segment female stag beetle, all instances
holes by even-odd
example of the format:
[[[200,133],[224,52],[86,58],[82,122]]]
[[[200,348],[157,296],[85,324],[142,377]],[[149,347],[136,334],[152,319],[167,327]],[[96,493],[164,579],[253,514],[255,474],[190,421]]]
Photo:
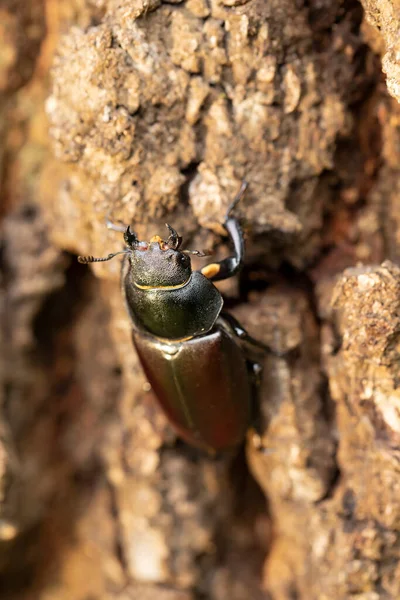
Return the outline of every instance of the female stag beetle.
[[[133,327],[133,341],[145,373],[166,415],[181,437],[191,444],[213,452],[234,448],[242,441],[251,422],[262,366],[262,358],[268,348],[250,336],[231,315],[222,312],[223,298],[212,282],[232,277],[241,268],[244,256],[243,234],[239,222],[231,213],[245,192],[247,185],[244,181],[237,195],[227,211],[224,226],[234,247],[233,255],[193,272],[191,268],[190,254],[206,256],[203,252],[179,249],[183,240],[168,223],[169,236],[166,242],[156,235],[148,242],[139,241],[132,229],[110,225],[112,229],[123,231],[126,249],[103,258],[78,257],[79,263],[88,263],[109,260],[119,254],[126,254],[122,265],[121,286]]]

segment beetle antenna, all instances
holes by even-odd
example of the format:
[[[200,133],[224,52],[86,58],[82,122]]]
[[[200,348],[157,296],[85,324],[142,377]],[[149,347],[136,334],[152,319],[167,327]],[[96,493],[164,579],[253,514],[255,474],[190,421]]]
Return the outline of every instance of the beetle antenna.
[[[103,258],[99,258],[91,256],[78,256],[77,261],[82,264],[87,264],[97,262],[103,262],[111,260],[113,258],[118,255],[123,254],[127,254],[131,251],[129,250],[123,250],[125,251],[121,251],[114,253],[109,254],[108,256]]]
[[[167,245],[174,250],[180,249],[179,248],[182,242],[182,237],[178,235],[178,234],[175,229],[174,229],[167,223],[165,224],[168,229],[170,233],[170,235],[167,241]]]
[[[187,254],[194,255],[200,257],[207,257],[212,255],[213,254],[211,250],[205,250],[201,251],[193,250],[183,250],[182,253]]]
[[[236,206],[243,197],[248,186],[248,184],[244,179],[241,184],[240,188],[238,192],[229,206],[227,211],[226,213],[225,220],[227,220],[231,215]]]

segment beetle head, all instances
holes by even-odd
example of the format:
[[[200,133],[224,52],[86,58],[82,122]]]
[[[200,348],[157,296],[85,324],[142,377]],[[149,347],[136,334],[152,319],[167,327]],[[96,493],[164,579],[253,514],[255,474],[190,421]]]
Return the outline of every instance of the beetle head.
[[[110,254],[103,258],[99,258],[91,256],[78,256],[78,262],[84,264],[108,261],[120,254],[128,254],[131,267],[131,274],[135,284],[147,288],[156,288],[180,286],[188,281],[192,272],[191,267],[190,254],[202,257],[210,255],[210,251],[202,252],[195,250],[179,250],[182,239],[170,225],[166,224],[170,234],[166,241],[162,240],[159,236],[155,236],[148,242],[139,241],[136,235],[128,226],[124,232],[124,239],[127,246],[125,250]],[[119,227],[109,222],[109,228],[121,231]]]
[[[166,241],[162,240],[158,235],[151,238],[150,242],[143,242],[139,241],[134,233],[128,227],[124,235],[125,242],[131,251],[129,256],[131,268],[131,273],[134,283],[139,286],[150,287],[155,288],[177,286],[181,285],[187,282],[190,277],[192,271],[190,258],[186,253],[179,250],[182,239],[173,228],[167,225],[170,235]]]

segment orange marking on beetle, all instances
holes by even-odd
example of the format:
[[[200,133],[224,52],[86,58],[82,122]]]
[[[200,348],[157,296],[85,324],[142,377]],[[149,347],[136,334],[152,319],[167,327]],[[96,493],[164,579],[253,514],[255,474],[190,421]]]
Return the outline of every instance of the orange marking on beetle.
[[[150,239],[150,243],[158,242],[161,246],[161,243],[164,241],[159,237],[161,236],[156,235],[154,236]]]
[[[220,265],[216,263],[211,263],[203,268],[202,270],[201,268],[201,272],[205,277],[210,278],[218,274],[220,270]]]

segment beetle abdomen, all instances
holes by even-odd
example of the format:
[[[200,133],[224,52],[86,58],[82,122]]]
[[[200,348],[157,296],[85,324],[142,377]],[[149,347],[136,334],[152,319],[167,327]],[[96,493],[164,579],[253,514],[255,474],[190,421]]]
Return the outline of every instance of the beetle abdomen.
[[[209,334],[174,343],[163,343],[151,336],[133,333],[133,339],[144,370],[156,396],[167,416],[178,432],[187,442],[206,449],[218,451],[233,448],[242,441],[249,425],[251,394],[246,362],[238,344],[226,331],[217,325]]]

